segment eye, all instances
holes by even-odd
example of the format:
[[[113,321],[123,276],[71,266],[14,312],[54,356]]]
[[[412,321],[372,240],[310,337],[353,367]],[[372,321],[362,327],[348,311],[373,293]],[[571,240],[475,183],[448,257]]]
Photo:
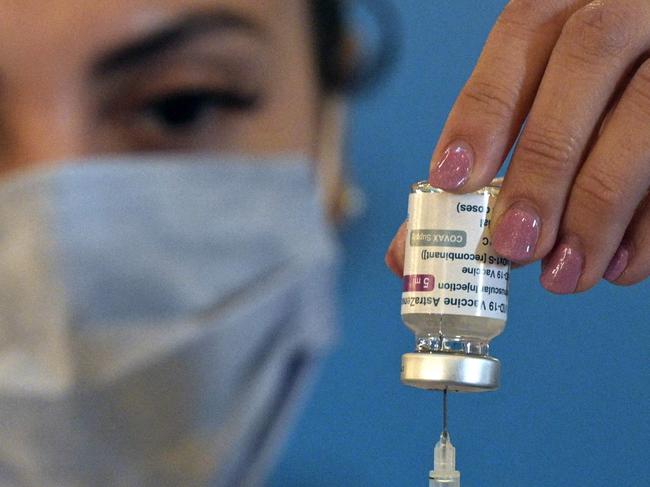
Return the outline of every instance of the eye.
[[[229,112],[246,111],[255,109],[258,103],[258,97],[254,95],[239,93],[231,91],[193,89],[178,91],[158,96],[145,103],[142,109],[142,115],[161,128],[168,131],[183,132],[199,128],[203,123],[214,123],[218,112]]]

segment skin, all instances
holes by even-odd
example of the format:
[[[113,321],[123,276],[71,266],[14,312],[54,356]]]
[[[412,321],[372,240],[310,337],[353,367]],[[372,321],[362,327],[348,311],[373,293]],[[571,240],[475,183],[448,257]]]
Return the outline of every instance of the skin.
[[[312,34],[307,3],[303,0],[113,0],[109,2],[18,0],[0,0],[0,178],[66,158],[120,152],[203,150],[266,155],[297,153],[317,157],[320,126],[320,114],[324,95],[320,92],[312,48]],[[159,52],[121,64],[114,60],[117,52],[185,22],[195,24],[205,17],[217,18],[216,24],[176,40]]]
[[[0,0],[0,169],[0,178],[61,159],[116,152],[207,150],[265,155],[299,153],[318,158],[323,107],[327,105],[318,88],[306,2],[299,0],[117,0],[111,2]],[[644,54],[650,47],[650,5],[644,0],[615,0],[592,2],[569,0],[512,0],[497,23],[474,72],[454,106],[433,157],[433,167],[451,142],[461,140],[472,148],[476,159],[466,183],[455,191],[470,191],[488,183],[512,146],[526,116],[528,120],[506,178],[493,221],[498,231],[505,210],[515,203],[522,203],[540,217],[540,235],[530,258],[519,263],[551,258],[568,243],[582,258],[581,274],[574,291],[586,290],[600,280],[618,248],[624,248],[628,257],[623,273],[613,281],[620,285],[640,282],[650,274],[649,143],[646,136],[650,118],[650,66]],[[189,37],[148,58],[109,69],[97,69],[104,59],[190,17],[212,16],[224,11],[239,21]],[[404,228],[386,256],[390,267],[401,275]],[[196,109],[178,121],[179,104],[187,109],[188,92]],[[178,118],[169,123],[170,103]]]
[[[602,0],[596,1],[556,0],[511,0],[493,28],[475,69],[454,105],[434,153],[431,167],[434,172],[448,145],[461,140],[474,152],[474,164],[465,182],[452,190],[460,193],[472,191],[488,184],[495,175],[521,132],[493,217],[493,237],[499,235],[506,211],[516,203],[539,218],[539,236],[526,259],[515,259],[519,265],[541,260],[547,277],[568,247],[580,262],[576,283],[568,289],[559,289],[543,277],[542,282],[550,291],[565,293],[585,291],[601,281],[612,259],[623,269],[620,275],[607,277],[616,284],[629,285],[644,281],[650,274],[650,60],[650,3],[645,0]],[[389,249],[386,258],[387,265],[401,277],[406,229],[402,225]],[[504,242],[494,241],[505,257],[514,258]]]

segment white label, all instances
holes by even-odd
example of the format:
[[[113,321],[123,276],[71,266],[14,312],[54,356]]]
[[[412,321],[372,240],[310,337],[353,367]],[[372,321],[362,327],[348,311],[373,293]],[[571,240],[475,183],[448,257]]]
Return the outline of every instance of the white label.
[[[510,265],[509,261],[497,255],[492,248],[489,227],[495,197],[486,192],[482,194],[458,195],[449,193],[415,192],[410,195],[408,229],[405,248],[404,280],[401,314],[447,314],[485,317],[506,320],[508,288]]]

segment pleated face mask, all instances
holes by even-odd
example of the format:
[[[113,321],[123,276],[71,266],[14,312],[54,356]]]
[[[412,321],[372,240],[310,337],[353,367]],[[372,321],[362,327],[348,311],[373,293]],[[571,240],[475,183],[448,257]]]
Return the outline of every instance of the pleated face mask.
[[[169,487],[260,485],[311,370],[332,339],[332,302],[336,247],[322,210],[310,163],[300,161],[221,159],[198,156],[78,160],[0,183],[0,484],[4,487],[148,486]]]

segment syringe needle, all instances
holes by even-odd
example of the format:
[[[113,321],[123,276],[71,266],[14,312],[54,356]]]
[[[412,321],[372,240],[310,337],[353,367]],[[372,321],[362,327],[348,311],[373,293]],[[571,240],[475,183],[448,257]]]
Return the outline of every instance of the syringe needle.
[[[443,389],[443,430],[439,440],[436,444],[434,450],[434,470],[430,472],[429,483],[429,487],[460,487],[460,474],[455,467],[455,449],[451,442],[448,430],[448,389]]]
[[[448,437],[448,391],[446,387],[443,392],[443,433],[442,433],[444,437]]]

